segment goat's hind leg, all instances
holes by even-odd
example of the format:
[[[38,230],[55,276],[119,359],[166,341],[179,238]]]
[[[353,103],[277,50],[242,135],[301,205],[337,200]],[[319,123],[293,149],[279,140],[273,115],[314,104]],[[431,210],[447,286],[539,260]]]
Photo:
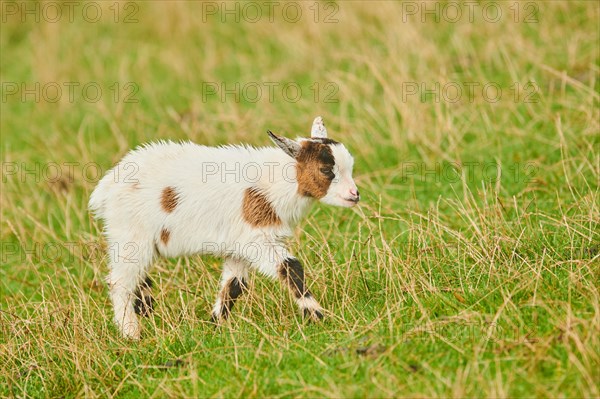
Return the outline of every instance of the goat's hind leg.
[[[220,285],[220,290],[212,312],[212,322],[218,322],[227,319],[235,302],[247,288],[248,274],[249,265],[244,261],[231,258],[227,258],[224,262]]]
[[[129,240],[121,240],[109,239],[110,272],[107,280],[110,288],[110,295],[114,311],[114,319],[123,337],[134,339],[139,339],[141,334],[141,327],[137,317],[134,305],[141,286],[143,287],[145,278],[154,256],[154,249],[151,243]]]
[[[147,275],[144,280],[139,284],[138,288],[135,293],[134,309],[135,313],[141,316],[146,317],[150,316],[153,311],[154,305],[154,300],[151,293],[151,289],[153,285],[152,281]]]

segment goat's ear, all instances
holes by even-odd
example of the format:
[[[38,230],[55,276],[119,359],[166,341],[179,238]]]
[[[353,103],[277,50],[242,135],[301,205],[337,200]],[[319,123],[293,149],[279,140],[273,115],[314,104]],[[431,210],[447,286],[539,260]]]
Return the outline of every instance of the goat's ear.
[[[285,137],[278,136],[268,130],[268,134],[272,141],[279,147],[287,154],[291,157],[295,159],[298,155],[300,153],[301,147],[296,141],[289,139]]]

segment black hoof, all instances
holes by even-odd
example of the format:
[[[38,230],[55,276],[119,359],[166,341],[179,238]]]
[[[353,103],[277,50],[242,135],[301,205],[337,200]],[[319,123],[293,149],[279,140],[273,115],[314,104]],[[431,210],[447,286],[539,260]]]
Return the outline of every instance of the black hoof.
[[[226,321],[227,319],[227,315],[225,314],[220,315],[222,316],[215,315],[217,314],[212,313],[210,319],[210,323],[214,325],[214,327],[219,327],[223,325]]]
[[[136,297],[134,304],[134,309],[135,313],[141,316],[146,317],[150,316],[152,314],[154,301],[151,296],[145,296],[143,297]]]
[[[318,310],[313,310],[307,308],[303,310],[303,314],[304,318],[312,320],[322,320],[324,316],[322,312]]]

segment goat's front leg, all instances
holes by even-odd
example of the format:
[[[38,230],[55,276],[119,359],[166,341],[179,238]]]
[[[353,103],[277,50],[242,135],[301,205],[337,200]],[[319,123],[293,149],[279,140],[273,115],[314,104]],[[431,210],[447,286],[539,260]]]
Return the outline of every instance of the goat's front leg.
[[[305,275],[303,267],[299,261],[293,257],[287,257],[278,267],[278,275],[283,284],[288,287],[290,291],[293,295],[299,308],[305,317],[315,321],[321,320],[323,317],[323,312],[321,307],[306,287],[305,280]]]
[[[245,261],[229,258],[224,261],[220,285],[220,290],[212,312],[212,321],[217,322],[224,321],[228,317],[235,302],[247,288],[248,276],[248,265]]]
[[[277,243],[264,243],[258,252],[251,254],[252,266],[261,272],[271,277],[278,277],[282,284],[290,290],[300,310],[304,316],[316,321],[323,318],[323,311],[321,307],[308,290],[305,283],[305,275],[304,270],[300,262],[288,252],[283,244]]]

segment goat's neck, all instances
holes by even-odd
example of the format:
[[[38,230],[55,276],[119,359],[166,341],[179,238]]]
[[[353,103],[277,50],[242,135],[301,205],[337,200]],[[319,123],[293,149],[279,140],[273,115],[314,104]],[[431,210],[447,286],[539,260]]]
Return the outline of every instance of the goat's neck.
[[[296,171],[295,166],[290,166],[290,160],[285,163],[276,167],[276,172],[272,182],[262,188],[266,193],[279,217],[285,224],[292,226],[296,225],[308,212],[310,205],[314,204],[314,199],[298,193],[298,183],[296,179]]]

